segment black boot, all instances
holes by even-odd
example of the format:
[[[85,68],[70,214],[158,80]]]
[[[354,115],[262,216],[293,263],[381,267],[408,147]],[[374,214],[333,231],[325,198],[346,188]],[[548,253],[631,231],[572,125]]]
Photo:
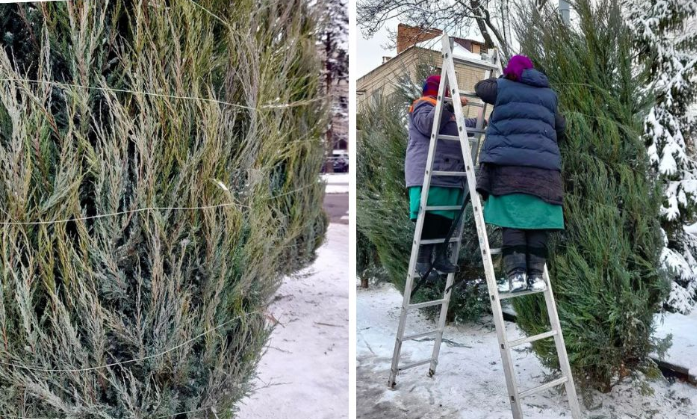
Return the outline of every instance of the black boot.
[[[448,255],[448,243],[441,245],[436,253],[436,259],[433,264],[434,268],[439,272],[447,274],[454,273],[458,271],[458,267],[450,262]]]
[[[520,292],[528,290],[527,277],[527,271],[526,254],[522,252],[516,251],[507,252],[504,248],[503,264],[504,266],[505,279],[498,284],[499,292]]]
[[[416,271],[422,278],[430,268],[430,271],[426,280],[427,281],[435,282],[439,277],[438,273],[435,268],[431,269],[432,264],[431,262],[433,250],[435,246],[431,244],[426,245],[422,245],[419,250],[417,257]]]
[[[544,269],[546,261],[545,257],[541,256],[542,252],[537,252],[533,251],[527,255],[527,277],[529,289],[533,291],[542,291],[546,290],[546,283],[544,279]]]

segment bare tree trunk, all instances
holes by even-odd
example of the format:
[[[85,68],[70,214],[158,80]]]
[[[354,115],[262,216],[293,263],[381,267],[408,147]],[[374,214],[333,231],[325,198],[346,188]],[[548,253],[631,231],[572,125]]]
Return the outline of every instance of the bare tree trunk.
[[[332,76],[330,58],[333,52],[332,49],[332,45],[331,32],[327,32],[325,42],[325,93],[330,99],[330,107],[333,108],[333,98],[331,98],[331,90]],[[325,161],[325,173],[333,173],[333,160],[329,158],[334,156],[332,152],[334,148],[333,139],[333,115],[330,110],[330,119],[328,124],[328,128],[325,134],[325,141],[327,152],[327,158]]]
[[[482,35],[488,48],[493,48],[497,46],[491,35],[493,33],[506,59],[510,57],[510,49],[507,41],[496,26],[492,23],[490,14],[487,8],[481,4],[481,0],[470,0],[470,5],[475,15],[482,16],[475,19]]]

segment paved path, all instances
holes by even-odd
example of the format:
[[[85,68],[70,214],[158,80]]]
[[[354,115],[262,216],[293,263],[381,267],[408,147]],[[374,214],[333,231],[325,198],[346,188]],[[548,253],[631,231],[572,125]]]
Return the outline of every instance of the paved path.
[[[324,209],[330,217],[330,223],[338,223],[348,225],[348,194],[344,193],[345,194],[325,194]]]

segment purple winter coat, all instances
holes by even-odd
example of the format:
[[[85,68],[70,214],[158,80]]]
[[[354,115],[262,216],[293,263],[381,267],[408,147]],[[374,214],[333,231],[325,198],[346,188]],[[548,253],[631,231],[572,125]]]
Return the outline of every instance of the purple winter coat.
[[[434,121],[435,106],[429,100],[422,100],[416,102],[409,116],[409,138],[405,160],[405,179],[407,188],[423,185],[431,134]],[[433,170],[442,171],[465,171],[460,143],[456,141],[438,140],[434,162]],[[440,130],[440,135],[447,135],[458,136],[457,124],[452,111],[444,107],[441,113]],[[455,177],[432,176],[431,181],[431,186],[458,188],[464,188],[464,178]],[[465,120],[466,127],[476,127],[476,118],[470,118]]]

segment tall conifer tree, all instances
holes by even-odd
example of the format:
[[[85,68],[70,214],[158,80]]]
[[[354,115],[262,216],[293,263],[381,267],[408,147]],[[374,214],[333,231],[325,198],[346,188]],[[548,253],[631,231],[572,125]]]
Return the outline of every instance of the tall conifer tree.
[[[650,105],[640,91],[645,82],[645,72],[637,71],[633,63],[632,34],[624,20],[617,0],[599,3],[588,0],[580,0],[576,4],[579,25],[575,28],[564,25],[554,10],[524,10],[517,30],[523,51],[549,78],[552,86],[559,94],[560,109],[568,120],[566,140],[561,145],[565,193],[564,212],[566,230],[554,237],[549,264],[561,322],[575,377],[584,383],[605,390],[611,387],[615,378],[647,364],[649,353],[664,349],[664,344],[653,340],[654,316],[666,294],[667,285],[658,268],[662,244],[658,219],[662,197],[660,187],[649,175],[649,164],[642,138],[642,119]],[[549,330],[544,301],[540,295],[514,299],[519,325],[530,335]],[[554,344],[549,339],[536,342],[532,347],[546,364],[554,366],[557,362]]]
[[[640,63],[649,67],[650,71],[646,92],[654,96],[655,103],[644,120],[644,138],[652,167],[663,183],[662,227],[665,234],[661,263],[673,278],[670,295],[666,303],[666,307],[686,314],[693,309],[697,298],[697,237],[686,232],[685,227],[695,223],[697,214],[697,160],[694,155],[695,143],[691,136],[697,127],[697,121],[689,118],[688,109],[697,100],[697,27],[688,27],[697,17],[697,0],[633,0],[623,2],[623,8],[633,32]]]
[[[322,239],[327,220],[322,211],[323,185],[317,180],[323,157],[322,135],[326,124],[326,97],[320,93],[321,64],[316,45],[316,17],[305,1],[243,0],[230,7],[229,0],[181,1],[113,1],[25,3],[1,6],[0,86],[0,417],[79,418],[231,417],[233,405],[249,392],[249,383],[270,329],[263,313],[283,274],[309,263]]]

